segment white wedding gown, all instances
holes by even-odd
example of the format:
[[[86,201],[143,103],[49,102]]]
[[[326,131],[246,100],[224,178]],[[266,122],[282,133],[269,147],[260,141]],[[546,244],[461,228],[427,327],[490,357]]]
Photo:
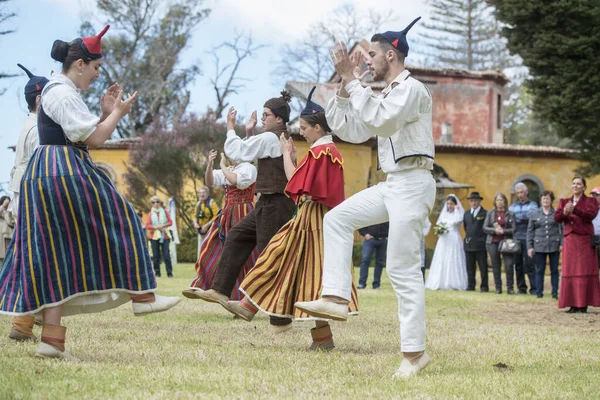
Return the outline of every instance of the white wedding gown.
[[[463,214],[458,207],[452,213],[446,212],[441,214],[438,223],[445,222],[448,227],[448,232],[439,237],[435,249],[425,287],[430,290],[466,290],[468,284],[468,280],[463,243],[460,233],[460,226],[463,222]]]

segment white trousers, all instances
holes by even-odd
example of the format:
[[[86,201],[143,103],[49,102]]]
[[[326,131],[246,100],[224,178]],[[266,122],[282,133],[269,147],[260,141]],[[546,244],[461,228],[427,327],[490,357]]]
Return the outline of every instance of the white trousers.
[[[324,218],[324,263],[322,295],[336,296],[351,300],[352,275],[348,267],[351,263],[354,230],[370,225],[382,223],[389,220],[389,228],[386,271],[398,298],[401,344],[401,351],[406,352],[424,351],[425,347],[426,332],[425,323],[425,291],[421,268],[420,242],[422,235],[424,220],[430,213],[435,200],[435,181],[430,171],[423,169],[413,169],[389,174],[386,181],[362,191],[349,198],[326,214]]]

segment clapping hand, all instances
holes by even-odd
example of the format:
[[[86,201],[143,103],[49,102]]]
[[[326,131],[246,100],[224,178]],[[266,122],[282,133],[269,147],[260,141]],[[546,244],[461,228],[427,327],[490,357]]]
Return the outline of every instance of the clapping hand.
[[[573,212],[574,208],[572,201],[570,201],[565,205],[564,210],[564,215],[568,215]]]
[[[128,114],[131,110],[133,101],[137,98],[137,90],[133,95],[129,93],[126,100],[122,100],[123,95],[123,91],[119,89],[114,106],[113,111],[118,112],[121,118]]]
[[[234,129],[236,121],[237,115],[237,109],[236,111],[234,107],[232,107],[228,110],[227,117],[227,130],[229,131]]]
[[[280,137],[280,148],[282,153],[285,154],[290,154],[292,160],[294,159],[296,154],[296,150],[295,146],[291,137],[288,139],[286,138],[284,133],[282,133]]]
[[[354,73],[356,66],[356,61],[351,60],[349,56],[348,51],[344,42],[342,41],[336,41],[335,45],[330,51],[330,56],[333,62],[335,70],[341,77],[343,82],[347,83],[354,79],[355,76]]]
[[[249,137],[253,135],[253,131],[257,124],[257,111],[253,111],[253,112],[250,117],[245,126],[246,131],[246,135]]]
[[[361,51],[357,51],[350,56],[350,60],[354,65],[353,75],[355,79],[362,81],[370,72],[368,68],[363,72],[361,73],[364,62],[364,56]]]
[[[105,94],[102,96],[100,101],[102,113],[107,116],[113,111],[120,89],[119,83],[115,83],[109,87]]]

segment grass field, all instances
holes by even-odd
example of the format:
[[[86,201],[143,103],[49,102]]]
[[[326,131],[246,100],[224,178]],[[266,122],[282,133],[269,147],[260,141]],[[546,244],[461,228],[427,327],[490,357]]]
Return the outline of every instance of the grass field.
[[[213,398],[496,398],[588,399],[600,397],[600,310],[592,308],[589,314],[565,314],[549,296],[539,300],[532,296],[512,296],[489,293],[447,291],[427,292],[428,351],[433,361],[419,377],[406,381],[395,381],[390,378],[400,361],[396,298],[386,278],[382,290],[359,291],[361,314],[345,323],[332,323],[337,348],[329,353],[309,353],[304,350],[310,343],[310,323],[297,323],[292,331],[276,337],[267,334],[268,319],[262,314],[250,323],[235,319],[218,305],[185,299],[171,312],[134,318],[129,304],[105,313],[65,318],[68,350],[84,361],[76,364],[34,358],[35,344],[14,344],[6,338],[10,325],[10,317],[0,316],[0,399],[190,399]],[[194,275],[192,264],[176,265],[175,279],[159,278],[159,294],[179,295]],[[506,364],[506,368],[494,367],[499,363]]]

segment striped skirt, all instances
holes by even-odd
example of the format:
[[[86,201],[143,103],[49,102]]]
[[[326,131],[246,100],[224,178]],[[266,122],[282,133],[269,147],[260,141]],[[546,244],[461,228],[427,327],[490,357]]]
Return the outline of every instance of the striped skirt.
[[[217,219],[213,222],[201,247],[200,255],[195,265],[197,275],[189,286],[207,290],[212,288],[223,249],[225,240],[230,229],[234,226],[250,212],[255,208],[251,202],[244,203],[235,203],[225,207],[221,210]],[[233,290],[230,299],[235,300],[240,300],[243,296],[239,289],[241,283],[246,275],[254,266],[258,257],[258,253],[256,249],[254,250],[244,265],[237,279]]]
[[[312,301],[320,298],[322,286],[323,258],[323,216],[329,210],[327,206],[309,200],[300,204],[297,214],[279,230],[259,257],[254,268],[250,271],[242,283],[241,290],[253,304],[268,315],[289,318],[297,320],[312,320],[321,319],[312,317],[294,307],[295,303],[299,301]],[[358,314],[358,298],[354,282],[348,311],[352,314]]]
[[[69,146],[40,146],[31,158],[20,186],[19,207],[16,229],[0,274],[0,313],[14,315],[35,314],[44,308],[63,305],[63,315],[97,312],[116,307],[130,300],[129,293],[140,294],[154,291],[156,283],[142,227],[133,207],[124,199],[106,175],[96,167],[88,153]]]

